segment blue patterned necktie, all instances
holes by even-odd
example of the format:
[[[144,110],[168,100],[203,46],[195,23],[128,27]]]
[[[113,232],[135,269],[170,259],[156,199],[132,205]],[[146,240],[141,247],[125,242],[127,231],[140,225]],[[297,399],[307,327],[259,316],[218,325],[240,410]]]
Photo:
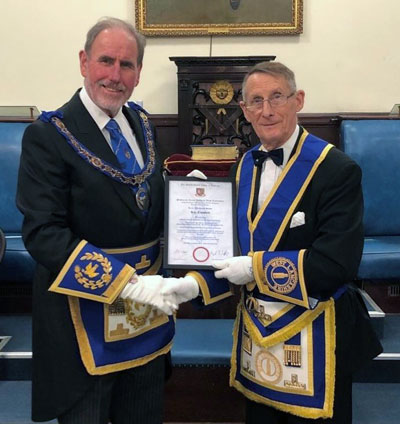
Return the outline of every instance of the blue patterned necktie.
[[[110,120],[105,127],[110,133],[111,147],[119,162],[122,170],[127,173],[131,174],[135,174],[140,173],[141,169],[135,155],[126,139],[122,133],[120,128],[118,124],[114,119],[110,119]]]
[[[114,119],[110,119],[105,128],[109,131],[112,149],[120,164],[122,171],[131,174],[138,174],[141,172],[141,168],[131,147],[122,133],[118,124]],[[147,210],[149,206],[149,198],[147,184],[144,183],[137,187],[133,187],[132,190],[135,195],[136,203],[139,208],[142,211],[143,215],[147,215]]]

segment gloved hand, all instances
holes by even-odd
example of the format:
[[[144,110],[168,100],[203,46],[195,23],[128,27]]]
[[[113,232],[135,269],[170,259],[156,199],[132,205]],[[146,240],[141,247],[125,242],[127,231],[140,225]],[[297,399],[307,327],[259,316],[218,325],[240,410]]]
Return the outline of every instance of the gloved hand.
[[[215,278],[226,278],[232,283],[236,285],[244,285],[254,280],[252,265],[252,257],[248,256],[238,256],[227,259],[215,261],[211,265],[219,270],[214,272]]]
[[[188,177],[192,177],[204,180],[207,180],[207,176],[201,171],[196,169],[194,170],[193,170],[185,176]]]
[[[165,284],[163,277],[159,275],[148,275],[144,276],[135,274],[124,288],[119,296],[125,299],[128,298],[136,302],[152,305],[168,315],[172,315],[173,312],[177,310],[177,305],[174,301],[174,297],[170,295],[163,295],[161,292]]]
[[[164,278],[164,286],[161,291],[164,296],[173,296],[174,303],[178,305],[189,300],[193,299],[199,295],[199,286],[197,282],[194,277],[188,276],[180,278]]]

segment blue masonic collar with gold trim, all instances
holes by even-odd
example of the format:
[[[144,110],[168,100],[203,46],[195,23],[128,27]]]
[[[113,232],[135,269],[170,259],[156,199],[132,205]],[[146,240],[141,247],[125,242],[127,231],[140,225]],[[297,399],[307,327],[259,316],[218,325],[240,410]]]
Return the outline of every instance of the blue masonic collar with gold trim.
[[[238,228],[238,235],[241,253],[253,256],[253,266],[255,281],[260,293],[306,308],[310,307],[305,283],[303,266],[305,250],[274,252],[294,212],[317,169],[333,146],[322,140],[309,134],[304,130],[300,138],[295,151],[252,222],[251,215],[252,207],[255,197],[255,184],[256,170],[251,154],[247,154],[243,157],[237,172],[238,197],[237,206]],[[249,283],[253,288],[255,283]]]
[[[128,102],[128,106],[137,113],[144,136],[146,152],[146,161],[140,173],[134,174],[125,172],[106,161],[98,157],[81,143],[76,138],[68,129],[62,121],[63,115],[60,110],[47,112],[43,111],[39,117],[40,121],[51,123],[56,129],[67,141],[73,150],[84,160],[100,172],[116,181],[134,188],[136,188],[141,185],[154,173],[156,161],[155,146],[154,136],[147,115],[146,111],[134,102]]]
[[[236,178],[238,189],[238,235],[242,253],[264,250],[275,250],[291,216],[318,167],[333,146],[322,140],[310,134],[304,130],[299,141],[295,152],[284,168],[273,188],[252,222],[251,212],[255,194],[255,183],[256,169],[250,151],[245,154],[239,166]],[[258,145],[253,149],[259,149]]]

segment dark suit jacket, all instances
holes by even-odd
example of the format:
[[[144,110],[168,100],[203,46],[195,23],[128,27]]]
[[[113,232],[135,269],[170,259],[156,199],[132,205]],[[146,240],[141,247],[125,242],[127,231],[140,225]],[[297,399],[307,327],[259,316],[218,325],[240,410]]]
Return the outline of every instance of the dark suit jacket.
[[[325,301],[336,292],[338,288],[352,282],[356,277],[363,247],[363,203],[361,183],[361,171],[358,165],[340,150],[332,148],[318,168],[293,213],[300,211],[305,213],[305,224],[292,228],[288,224],[275,251],[281,251],[307,249],[304,261],[305,282],[308,295]],[[380,353],[382,348],[371,326],[368,314],[362,299],[357,290],[349,286],[347,291],[335,303],[337,344],[336,349],[337,371],[351,375],[357,368]]]
[[[83,396],[97,377],[89,376],[82,365],[66,296],[49,292],[49,286],[79,241],[83,239],[100,248],[126,247],[148,242],[159,237],[163,220],[163,181],[158,160],[155,173],[149,178],[151,205],[147,218],[143,217],[135,202],[132,192],[129,187],[115,181],[96,170],[77,155],[53,125],[39,120],[28,127],[23,138],[17,197],[17,205],[25,216],[22,231],[26,247],[38,264],[33,286],[33,398],[32,415],[35,420],[49,420],[68,410],[76,400]],[[70,101],[61,108],[65,125],[78,140],[96,155],[118,167],[117,160],[101,132],[89,114],[76,93]],[[137,114],[124,106],[123,111],[135,133],[144,158],[146,158],[142,131]]]
[[[372,327],[366,307],[358,291],[350,283],[356,278],[363,247],[363,204],[361,182],[361,171],[358,165],[340,150],[332,148],[316,172],[294,213],[302,210],[305,214],[305,225],[287,229],[278,245],[277,250],[290,250],[307,249],[304,265],[305,278],[308,295],[325,301],[340,287],[348,284],[348,290],[335,302],[337,342],[336,349],[337,371],[348,374],[352,374],[369,360],[381,353],[382,348]]]

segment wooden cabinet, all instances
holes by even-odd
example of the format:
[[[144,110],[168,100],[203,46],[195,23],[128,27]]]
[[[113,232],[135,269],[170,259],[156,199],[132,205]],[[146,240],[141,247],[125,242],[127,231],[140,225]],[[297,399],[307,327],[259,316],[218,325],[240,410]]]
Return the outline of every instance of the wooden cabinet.
[[[251,128],[245,119],[239,105],[241,98],[241,87],[244,76],[256,63],[274,60],[276,56],[247,56],[245,57],[169,57],[177,65],[178,89],[178,133],[179,131],[177,150],[181,153],[190,153],[190,144],[235,144],[242,149],[247,149],[251,144]]]

